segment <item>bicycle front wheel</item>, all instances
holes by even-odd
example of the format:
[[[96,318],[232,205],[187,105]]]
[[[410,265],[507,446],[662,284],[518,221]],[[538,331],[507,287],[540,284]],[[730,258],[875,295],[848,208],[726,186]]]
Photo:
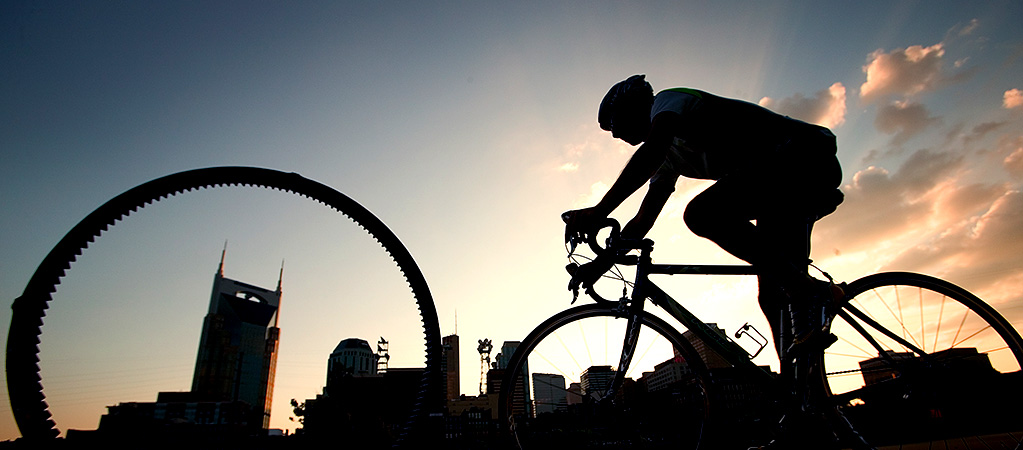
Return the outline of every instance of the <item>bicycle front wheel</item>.
[[[498,408],[502,426],[510,436],[510,441],[520,448],[589,448],[594,447],[635,448],[699,448],[708,416],[708,397],[704,364],[690,343],[672,327],[660,319],[645,312],[633,317],[640,328],[638,339],[631,345],[624,345],[630,316],[618,312],[613,306],[583,305],[555,315],[536,328],[519,345],[504,370]],[[619,367],[624,348],[634,353],[629,367]],[[626,371],[620,386],[613,385],[617,371]]]
[[[1017,405],[1023,400],[1021,370],[1023,359],[1023,340],[1013,326],[993,309],[971,293],[943,280],[915,273],[882,273],[863,278],[850,284],[847,289],[848,302],[833,322],[832,331],[839,339],[823,356],[825,384],[837,405],[855,429],[874,445],[901,444],[953,440],[970,448],[982,448],[1002,441],[1010,448],[1018,444],[1023,428],[1023,417]]]

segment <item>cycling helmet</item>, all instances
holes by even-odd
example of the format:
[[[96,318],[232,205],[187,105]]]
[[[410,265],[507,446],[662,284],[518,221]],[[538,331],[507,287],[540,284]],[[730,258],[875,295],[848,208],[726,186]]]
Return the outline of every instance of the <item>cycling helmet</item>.
[[[649,103],[653,96],[652,86],[645,81],[645,75],[640,74],[632,76],[614,85],[605,96],[601,103],[598,114],[598,121],[601,128],[607,131],[613,131],[614,123],[621,112],[632,113],[638,107],[644,107],[649,108]]]

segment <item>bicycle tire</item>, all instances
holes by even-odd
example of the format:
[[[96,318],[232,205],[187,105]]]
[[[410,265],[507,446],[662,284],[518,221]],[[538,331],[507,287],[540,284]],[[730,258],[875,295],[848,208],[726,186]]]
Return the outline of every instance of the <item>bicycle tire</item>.
[[[423,326],[425,345],[425,369],[415,406],[398,442],[407,443],[431,439],[425,423],[430,413],[438,410],[442,402],[440,364],[441,341],[436,309],[424,276],[409,252],[388,227],[368,210],[350,198],[330,187],[296,174],[255,167],[211,167],[172,174],[139,185],[111,199],[84,218],[59,241],[37,268],[20,297],[13,302],[13,311],[6,354],[7,382],[12,411],[23,437],[30,440],[55,440],[60,433],[47,405],[38,364],[43,320],[53,294],[76,258],[106,230],[135,211],[161,199],[194,190],[223,186],[253,186],[281,190],[314,200],[339,212],[361,227],[381,245],[403,275],[417,303]]]
[[[691,372],[669,388],[650,392],[631,390],[631,382],[615,391],[620,393],[613,402],[602,402],[593,391],[580,396],[580,402],[564,409],[525,418],[521,397],[515,398],[515,386],[525,366],[528,378],[530,360],[553,357],[538,354],[559,339],[566,350],[572,346],[563,342],[578,324],[580,331],[590,327],[582,322],[591,320],[606,322],[602,326],[623,327],[627,317],[612,306],[590,304],[574,307],[553,316],[537,327],[520,343],[504,369],[498,403],[499,423],[506,436],[508,446],[526,449],[543,448],[583,448],[612,446],[616,448],[699,448],[707,430],[709,419],[709,383],[702,359],[687,339],[664,321],[644,311],[636,316],[641,327],[640,338],[654,333],[676,349],[679,356],[673,362],[687,361]],[[621,352],[613,347],[621,344],[625,329],[618,333],[607,333],[606,341],[612,343],[609,358],[617,362]],[[658,359],[640,355],[635,364]],[[568,374],[573,370],[561,370],[566,380],[579,373]],[[650,341],[645,340],[637,345],[637,350],[646,347]],[[600,340],[583,337],[589,341]]]
[[[848,301],[833,322],[831,330],[840,340],[822,354],[821,371],[827,393],[854,429],[873,445],[911,444],[952,440],[962,444],[973,438],[980,449],[998,439],[1019,446],[1019,431],[1023,431],[1023,416],[1016,405],[1022,400],[1023,340],[1013,326],[996,311],[973,294],[949,282],[917,273],[891,272],[868,276],[850,283],[846,289]],[[892,353],[882,358],[881,350]]]

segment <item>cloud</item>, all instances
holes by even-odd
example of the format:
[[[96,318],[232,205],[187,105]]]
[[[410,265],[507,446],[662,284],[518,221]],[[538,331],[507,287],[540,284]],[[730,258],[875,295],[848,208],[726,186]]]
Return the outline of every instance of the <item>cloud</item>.
[[[1008,280],[1018,278],[1023,272],[1023,228],[1018,225],[1023,222],[1023,192],[1001,189],[1001,194],[992,200],[983,195],[976,198],[979,204],[988,206],[980,215],[966,216],[963,221],[941,229],[926,230],[927,239],[901,253],[881,270],[895,270],[908,268],[952,280],[966,285],[972,290],[986,293],[981,297],[993,304],[1003,303],[1012,298],[1019,299],[1021,294],[1014,288],[1012,293],[1005,289]],[[989,194],[997,190],[990,187],[982,188]]]
[[[1004,128],[1010,122],[1002,121],[997,122],[984,122],[976,125],[966,133],[961,130],[966,126],[961,123],[952,127],[949,132],[947,141],[952,143],[955,139],[960,138],[964,146],[972,148],[977,143],[983,142],[985,138],[993,134],[997,131]]]
[[[574,172],[578,170],[579,168],[579,164],[574,162],[569,162],[571,163],[566,163],[562,165],[558,168],[559,171],[564,172]]]
[[[939,122],[939,118],[930,116],[929,112],[922,104],[905,101],[897,101],[884,106],[879,109],[875,120],[875,127],[884,133],[893,135],[892,144],[900,145],[915,135],[920,133],[930,126]]]
[[[1003,165],[1010,174],[1017,177],[1023,176],[1023,137],[1017,137],[1014,141],[1008,141],[1005,145],[1009,146],[1008,154],[1003,161]]]
[[[820,259],[823,267],[837,273],[850,272],[854,278],[875,271],[904,270],[930,274],[960,284],[994,305],[1018,304],[1023,298],[1017,287],[1023,279],[1023,213],[1023,193],[1011,183],[994,181],[969,182],[967,159],[959,151],[939,152],[922,150],[915,153],[894,172],[878,167],[869,167],[856,173],[849,184],[843,187],[847,199],[835,213],[819,222],[814,231],[814,247],[835,255]],[[1015,320],[1023,319],[1023,307],[1009,312],[999,308],[1004,314],[1017,316]],[[1015,157],[1023,159],[1023,138],[1019,150]]]
[[[1006,91],[1003,96],[1003,107],[1007,109],[1019,108],[1019,107],[1023,106],[1023,92],[1019,89],[1014,88]]]
[[[808,122],[831,128],[838,126],[845,122],[846,104],[846,87],[837,81],[827,89],[816,92],[812,98],[807,98],[800,94],[777,101],[768,97],[761,98],[760,105],[786,115]]]
[[[583,208],[595,205],[601,200],[606,192],[610,189],[609,185],[603,182],[596,182],[591,185],[589,194],[581,195],[573,205],[573,208]]]
[[[942,43],[926,47],[916,45],[886,53],[881,48],[868,55],[868,63],[861,69],[867,74],[867,80],[860,86],[860,97],[867,102],[888,96],[908,96],[934,89],[943,81],[942,70],[942,61],[945,51]]]
[[[876,246],[886,241],[899,239],[903,236],[914,234],[916,227],[934,213],[932,202],[933,193],[958,176],[964,168],[963,158],[949,153],[937,153],[921,149],[909,157],[895,173],[883,168],[872,166],[859,171],[853,175],[851,183],[841,188],[846,196],[845,202],[815,229],[814,235],[827,245],[846,253]]]
[[[607,133],[592,124],[587,124],[576,127],[574,131],[566,134],[561,152],[552,156],[542,165],[547,170],[559,173],[573,173],[582,174],[584,178],[593,173],[600,174],[620,167],[624,164],[621,160],[631,154],[634,148],[620,140],[614,139]]]
[[[950,30],[950,33],[960,36],[960,37],[970,35],[978,28],[979,24],[979,19],[973,19],[965,25],[961,26],[958,25]]]

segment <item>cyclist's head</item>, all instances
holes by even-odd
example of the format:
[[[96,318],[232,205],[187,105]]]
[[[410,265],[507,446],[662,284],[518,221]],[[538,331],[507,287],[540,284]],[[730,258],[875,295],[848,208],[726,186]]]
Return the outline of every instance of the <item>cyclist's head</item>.
[[[650,124],[650,110],[654,97],[651,85],[645,81],[645,75],[634,75],[625,80],[614,85],[605,96],[601,103],[598,115],[598,121],[601,128],[611,132],[614,136],[634,145],[641,143],[646,138]]]

